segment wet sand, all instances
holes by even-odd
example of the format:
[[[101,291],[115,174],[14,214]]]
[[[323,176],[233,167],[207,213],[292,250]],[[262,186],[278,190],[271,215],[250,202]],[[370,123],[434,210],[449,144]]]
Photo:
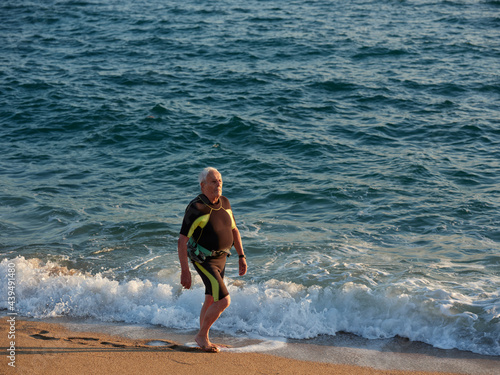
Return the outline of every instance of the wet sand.
[[[253,352],[231,348],[216,354],[205,353],[190,344],[166,338],[155,330],[141,329],[141,336],[124,326],[109,326],[94,324],[85,325],[65,324],[16,319],[14,327],[7,321],[8,317],[2,317],[0,323],[2,332],[0,342],[4,354],[0,362],[0,374],[173,374],[278,374],[282,375],[293,374],[394,374],[499,374],[500,362],[498,357],[478,356],[471,354],[463,358],[446,357],[401,350],[395,351],[388,348],[359,348],[344,337],[336,345],[343,341],[341,346],[324,345],[318,340],[309,344],[294,342],[263,352]],[[9,333],[15,333],[15,339],[9,339]],[[11,341],[15,343],[13,352]]]

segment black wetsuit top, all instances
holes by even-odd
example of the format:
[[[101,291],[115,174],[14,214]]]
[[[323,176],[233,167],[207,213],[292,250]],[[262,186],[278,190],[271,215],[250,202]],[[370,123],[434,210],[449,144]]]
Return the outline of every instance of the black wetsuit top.
[[[211,204],[205,194],[201,194],[191,201],[186,209],[180,233],[189,238],[193,237],[194,241],[208,250],[226,250],[231,248],[233,244],[233,235],[232,231],[236,226],[229,201],[226,197],[221,196],[217,203]]]

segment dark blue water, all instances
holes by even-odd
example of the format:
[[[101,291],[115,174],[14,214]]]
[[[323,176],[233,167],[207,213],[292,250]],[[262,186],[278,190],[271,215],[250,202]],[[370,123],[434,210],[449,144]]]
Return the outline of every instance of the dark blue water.
[[[233,301],[230,314],[222,316],[215,328],[228,332],[300,339],[346,331],[368,338],[400,336],[438,346],[500,356],[500,62],[500,3],[496,1],[279,1],[72,1],[3,1],[0,5],[0,251],[2,275],[13,261],[16,265],[18,313],[39,318],[52,316],[91,317],[106,321],[160,324],[171,328],[195,329],[203,291],[199,278],[191,291],[180,290],[176,243],[185,206],[198,192],[197,175],[204,166],[218,167],[224,179],[224,194],[230,198],[249,261],[249,274],[243,278],[237,277],[237,261],[229,258],[227,280]],[[0,308],[7,308],[7,290],[4,286]]]

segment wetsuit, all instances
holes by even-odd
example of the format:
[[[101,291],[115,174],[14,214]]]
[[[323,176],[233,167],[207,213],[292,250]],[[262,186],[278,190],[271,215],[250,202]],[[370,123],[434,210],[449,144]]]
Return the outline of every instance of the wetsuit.
[[[218,202],[214,204],[210,203],[208,199],[204,194],[201,194],[191,201],[186,209],[180,233],[212,253],[201,263],[193,261],[193,265],[205,284],[205,293],[213,297],[215,302],[225,297],[229,294],[223,280],[226,262],[226,259],[233,244],[233,230],[236,226],[229,201],[226,197],[221,196]]]

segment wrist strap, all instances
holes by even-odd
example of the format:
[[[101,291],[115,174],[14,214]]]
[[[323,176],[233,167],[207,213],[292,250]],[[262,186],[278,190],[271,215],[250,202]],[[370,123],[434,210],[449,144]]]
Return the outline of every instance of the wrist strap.
[[[240,259],[245,258],[247,257],[244,255],[239,255],[239,257]]]

